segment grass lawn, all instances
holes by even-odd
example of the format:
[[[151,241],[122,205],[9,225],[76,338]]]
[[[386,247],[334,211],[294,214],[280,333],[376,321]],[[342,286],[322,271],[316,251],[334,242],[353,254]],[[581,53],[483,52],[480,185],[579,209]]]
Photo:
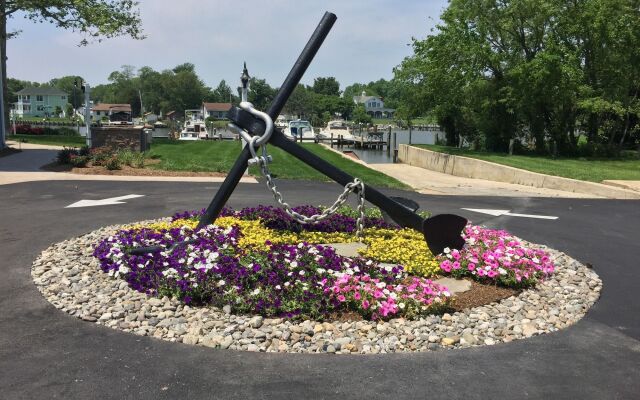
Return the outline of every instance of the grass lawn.
[[[49,145],[57,145],[61,146],[78,147],[82,146],[86,144],[86,138],[78,136],[54,135],[8,135],[7,140],[21,141],[27,143]]]
[[[241,144],[237,141],[182,141],[154,140],[148,156],[160,159],[160,163],[151,165],[150,168],[167,170],[192,171],[204,171],[225,172],[229,171],[241,150]],[[409,187],[395,179],[347,159],[316,144],[309,143],[302,146],[339,168],[373,186],[380,186],[405,189]],[[284,179],[295,179],[329,181],[330,179],[288,154],[270,145],[268,149],[274,160],[270,167],[273,176]],[[260,176],[258,168],[251,168],[250,173],[255,176]]]
[[[516,155],[510,156],[503,153],[490,153],[437,145],[414,145],[429,150],[479,159],[531,171],[545,174],[595,182],[600,182],[604,180],[640,180],[640,159],[631,157],[615,159],[567,158],[554,158],[539,156],[528,156]]]

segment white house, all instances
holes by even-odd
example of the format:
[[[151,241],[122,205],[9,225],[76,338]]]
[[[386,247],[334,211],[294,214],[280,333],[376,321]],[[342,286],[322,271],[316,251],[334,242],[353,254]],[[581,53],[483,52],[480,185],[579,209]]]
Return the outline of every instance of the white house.
[[[367,113],[375,118],[392,118],[395,112],[395,109],[387,108],[384,107],[384,102],[382,98],[378,96],[367,96],[365,91],[362,91],[361,96],[354,96],[353,100],[356,105],[363,104]]]
[[[203,102],[202,109],[202,113],[205,118],[211,117],[215,119],[227,119],[227,114],[230,109],[232,105],[231,103],[213,103]]]

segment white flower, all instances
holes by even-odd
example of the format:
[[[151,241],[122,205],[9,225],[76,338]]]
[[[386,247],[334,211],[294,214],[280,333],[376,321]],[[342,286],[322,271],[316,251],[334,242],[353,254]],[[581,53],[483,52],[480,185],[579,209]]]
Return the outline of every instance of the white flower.
[[[449,254],[451,251],[449,247],[445,247],[444,249],[444,253],[447,254]]]
[[[384,282],[379,282],[376,284],[376,288],[377,287],[381,289],[385,287],[386,285],[386,283]]]
[[[450,297],[451,295],[452,294],[448,291],[443,291],[442,294],[446,297]]]
[[[290,282],[285,282],[284,285],[286,287],[290,286]]]
[[[163,276],[168,277],[175,277],[178,275],[178,271],[176,269],[172,268],[165,269],[167,270],[162,271]]]
[[[129,267],[125,266],[126,265],[121,265],[120,267],[119,265],[118,271],[119,273],[124,274],[128,273],[130,271]]]
[[[260,292],[260,288],[259,288],[255,289],[255,290],[251,292],[251,295],[255,295],[254,296],[259,294]]]
[[[385,271],[390,272],[392,271],[392,267],[388,265],[384,267]]]
[[[305,276],[305,271],[304,270],[300,270],[299,273],[299,275],[303,276],[304,274]]]
[[[304,248],[303,247],[303,243],[302,242],[300,243],[296,246],[300,249]]]
[[[227,283],[223,280],[219,280],[221,281],[218,281],[217,285],[218,287],[223,286]]]
[[[316,271],[319,274],[323,274],[327,271],[325,269],[321,268],[317,268]]]
[[[297,261],[293,261],[290,263],[290,267],[293,268],[299,267],[298,266],[298,265]]]
[[[373,263],[372,260],[367,260],[366,265],[369,266]]]
[[[508,272],[504,269],[500,267],[498,270],[501,276],[502,275],[506,275],[507,273]]]
[[[405,307],[405,303],[399,303],[398,305],[400,309],[404,309]]]
[[[275,288],[275,289],[280,290],[281,290],[281,286],[280,285],[276,285]]]

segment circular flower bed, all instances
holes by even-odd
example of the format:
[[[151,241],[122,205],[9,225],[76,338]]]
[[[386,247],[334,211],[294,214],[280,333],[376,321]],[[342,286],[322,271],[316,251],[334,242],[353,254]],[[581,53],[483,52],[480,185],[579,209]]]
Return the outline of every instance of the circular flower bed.
[[[377,210],[368,211],[364,237],[356,238],[355,211],[347,208],[318,225],[299,225],[279,209],[262,206],[235,211],[226,208],[216,224],[194,233],[200,212],[185,212],[163,220],[106,228],[50,247],[34,263],[32,274],[40,290],[55,306],[85,320],[144,335],[193,344],[258,351],[331,352],[369,353],[422,350],[498,343],[560,329],[580,319],[597,298],[602,284],[592,271],[563,254],[524,242],[506,232],[468,225],[465,230],[466,247],[460,251],[447,249],[443,255],[431,255],[420,233],[387,225]],[[456,308],[457,297],[433,279],[443,276],[468,279],[483,287],[505,287],[518,289],[521,294],[493,303],[465,309]],[[173,250],[136,256],[128,254],[128,249],[150,245],[167,246],[183,239],[196,239],[193,244]],[[343,256],[327,243],[356,243],[360,256]],[[319,212],[316,207],[305,206],[295,209],[306,216]]]
[[[229,306],[234,313],[253,313],[268,317],[319,319],[338,314],[355,313],[366,319],[413,318],[448,310],[452,304],[448,289],[428,279],[435,274],[473,277],[480,281],[512,287],[527,287],[552,274],[554,266],[546,252],[529,248],[503,231],[496,231],[469,225],[465,231],[466,247],[463,251],[445,249],[444,256],[434,257],[427,248],[423,238],[416,232],[392,227],[373,215],[366,218],[363,242],[370,247],[362,251],[363,257],[348,258],[338,255],[332,247],[316,243],[355,242],[355,220],[348,208],[318,224],[300,225],[278,208],[260,206],[236,211],[227,209],[215,224],[194,232],[198,214],[191,212],[176,214],[169,223],[158,223],[121,230],[98,244],[93,255],[99,259],[102,270],[113,276],[121,276],[134,289],[152,295],[164,295],[179,298],[186,304]],[[139,246],[160,245],[166,248],[175,242],[195,238],[194,243],[168,251],[138,255],[128,255],[129,250]],[[311,216],[321,210],[310,206],[297,207],[297,212]],[[396,264],[380,266],[379,262]]]

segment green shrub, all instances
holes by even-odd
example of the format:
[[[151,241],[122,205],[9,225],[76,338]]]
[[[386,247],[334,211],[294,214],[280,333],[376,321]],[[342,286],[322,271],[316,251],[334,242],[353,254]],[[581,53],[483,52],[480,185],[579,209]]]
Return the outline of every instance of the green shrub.
[[[73,154],[70,157],[70,164],[74,167],[79,167],[81,168],[86,167],[90,159],[88,156],[84,156]]]
[[[48,127],[44,127],[43,130],[43,135],[58,135],[59,133],[57,129],[52,128]]]
[[[145,157],[144,153],[134,153],[134,154],[131,166],[135,168],[144,168]]]
[[[117,156],[121,163],[128,166],[133,166],[134,159],[135,157],[135,153],[128,149],[118,151]]]
[[[77,130],[72,128],[66,127],[58,127],[60,128],[56,129],[58,135],[67,136],[80,136],[80,135]]]
[[[105,165],[106,161],[114,155],[112,150],[108,148],[102,147],[98,148],[91,149],[91,160],[92,164],[96,166],[100,166]]]
[[[78,150],[71,148],[64,147],[62,150],[58,151],[57,156],[57,162],[60,164],[70,164],[72,155],[77,156],[78,154]]]
[[[78,154],[81,156],[87,157],[90,156],[91,152],[90,148],[88,146],[84,146],[79,149]]]
[[[122,166],[121,162],[118,156],[114,155],[107,159],[104,164],[107,170],[119,170],[123,167]]]

